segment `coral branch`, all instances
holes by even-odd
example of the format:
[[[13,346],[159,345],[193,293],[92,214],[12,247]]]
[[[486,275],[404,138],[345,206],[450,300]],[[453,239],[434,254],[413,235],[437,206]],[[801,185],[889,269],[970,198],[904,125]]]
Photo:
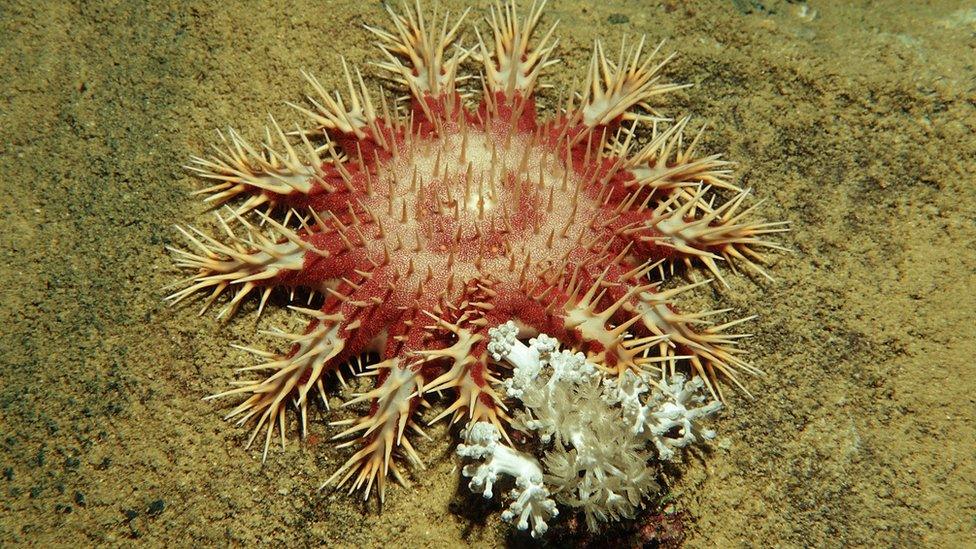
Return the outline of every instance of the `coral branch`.
[[[715,414],[724,407],[720,401],[714,400],[703,406],[692,407],[705,402],[705,396],[699,393],[704,385],[702,377],[695,377],[686,382],[683,375],[677,374],[658,385],[659,390],[652,394],[646,405],[639,410],[633,428],[638,434],[643,434],[652,441],[658,452],[659,460],[670,461],[675,457],[675,449],[684,448],[691,444],[700,440],[712,440],[716,435],[715,431],[701,428],[697,421]],[[675,437],[670,434],[676,431],[679,436]]]
[[[669,461],[675,458],[675,451],[692,443],[713,438],[716,433],[701,428],[700,421],[713,415],[723,406],[717,400],[698,407],[706,398],[698,392],[704,385],[700,377],[686,383],[682,375],[662,376],[657,383],[647,374],[630,371],[601,379],[597,366],[585,360],[583,354],[559,349],[557,341],[541,333],[526,345],[516,338],[518,329],[510,322],[490,330],[489,346],[493,359],[506,362],[514,368],[512,376],[503,383],[508,396],[519,401],[525,407],[516,414],[513,428],[537,437],[544,450],[544,485],[536,489],[552,495],[556,502],[584,511],[589,529],[596,530],[599,523],[633,516],[650,493],[658,488],[653,469],[647,465],[656,456],[658,460]],[[457,451],[461,455],[483,459],[482,455],[463,445]],[[482,484],[475,484],[471,490],[480,492]],[[489,473],[496,468],[488,462]],[[647,447],[650,442],[656,453]]]
[[[549,529],[546,521],[559,514],[555,502],[549,498],[549,493],[543,484],[543,474],[538,461],[501,443],[501,435],[496,427],[490,423],[478,422],[470,425],[466,432],[465,443],[457,446],[457,454],[463,458],[481,461],[480,463],[465,465],[462,472],[465,476],[470,477],[469,488],[472,492],[482,493],[485,498],[493,498],[493,486],[498,480],[499,475],[505,475],[515,479],[515,486],[508,494],[511,504],[501,517],[507,521],[516,520],[516,527],[523,531],[531,527],[531,535],[536,538],[541,537]]]

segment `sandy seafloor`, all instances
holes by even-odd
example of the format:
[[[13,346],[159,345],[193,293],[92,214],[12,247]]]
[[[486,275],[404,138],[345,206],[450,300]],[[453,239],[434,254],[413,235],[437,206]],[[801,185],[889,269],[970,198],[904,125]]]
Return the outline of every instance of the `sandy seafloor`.
[[[173,223],[204,223],[205,209],[188,193],[199,185],[180,166],[214,139],[214,128],[234,125],[257,138],[269,111],[289,123],[298,119],[282,102],[300,100],[306,88],[298,71],[306,67],[328,85],[338,85],[340,54],[356,65],[378,57],[362,24],[387,22],[382,3],[360,2],[15,2],[0,2],[0,508],[0,546],[245,546],[262,542],[293,546],[493,546],[526,542],[497,518],[498,507],[478,503],[460,482],[447,428],[434,428],[435,440],[418,445],[429,467],[407,488],[392,486],[384,507],[315,488],[346,456],[322,441],[333,431],[317,413],[312,431],[319,443],[292,441],[261,464],[259,450],[243,450],[246,432],[220,420],[227,404],[200,400],[233,380],[232,367],[250,360],[227,344],[255,342],[254,302],[226,327],[193,307],[167,308],[161,288],[179,278],[163,246],[179,241]],[[562,88],[580,80],[592,41],[646,33],[679,54],[666,74],[697,86],[669,96],[663,111],[710,122],[705,146],[738,162],[737,180],[765,200],[764,217],[791,221],[795,230],[782,239],[795,253],[777,255],[770,268],[776,283],[731,276],[732,291],[702,290],[701,301],[759,314],[747,347],[767,377],[747,380],[757,399],[735,394],[716,426],[721,436],[708,449],[691,452],[670,476],[672,506],[685,512],[685,545],[692,547],[812,546],[957,547],[976,545],[976,135],[976,8],[966,1],[702,2],[604,0],[598,3],[553,1],[545,18],[561,20],[561,63],[545,77]],[[260,326],[289,323],[280,302]],[[475,2],[472,21],[485,15],[486,2]]]

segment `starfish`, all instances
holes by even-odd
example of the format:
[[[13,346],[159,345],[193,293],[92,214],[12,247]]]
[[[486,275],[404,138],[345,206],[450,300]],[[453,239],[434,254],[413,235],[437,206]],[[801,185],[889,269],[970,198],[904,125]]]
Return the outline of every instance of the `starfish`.
[[[522,339],[544,332],[599,366],[607,376],[648,370],[661,374],[687,366],[719,398],[724,380],[741,386],[740,375],[760,373],[744,359],[735,327],[749,318],[720,323],[712,318],[727,311],[681,312],[675,300],[712,279],[676,286],[667,283],[677,269],[705,268],[723,285],[722,265],[764,274],[762,249],[782,249],[768,236],[788,229],[783,222],[767,223],[753,219],[757,206],[745,207],[750,192],[734,185],[730,161],[699,153],[702,131],[686,140],[688,117],[670,124],[655,111],[663,95],[686,86],[667,81],[661,72],[670,58],[641,40],[612,56],[597,41],[581,90],[563,95],[555,115],[544,119],[538,112],[542,73],[557,63],[555,26],[539,31],[546,2],[535,2],[523,18],[511,1],[488,10],[488,31],[467,48],[460,44],[463,17],[426,17],[418,6],[390,12],[392,28],[366,28],[377,37],[383,60],[376,64],[404,98],[372,97],[362,75],[342,61],[347,93],[329,93],[314,76],[304,73],[313,91],[298,108],[311,122],[286,133],[272,117],[262,143],[253,145],[231,128],[208,156],[194,157],[188,169],[211,184],[199,192],[208,204],[223,207],[216,220],[225,237],[215,238],[196,228],[180,228],[193,249],[171,248],[178,266],[193,274],[169,299],[174,303],[208,291],[203,310],[230,293],[219,317],[230,317],[248,295],[259,295],[259,315],[274,289],[304,289],[321,298],[319,307],[289,307],[310,320],[304,333],[272,332],[290,344],[285,354],[244,347],[261,361],[240,371],[258,375],[210,398],[235,397],[242,399],[226,416],[253,426],[248,446],[263,432],[265,460],[276,429],[284,447],[288,404],[297,408],[303,436],[307,431],[308,402],[339,380],[344,366],[371,362],[360,373],[374,377],[374,386],[345,404],[370,403],[366,416],[336,423],[346,428],[335,436],[359,448],[324,484],[370,491],[375,483],[382,501],[389,474],[404,482],[401,459],[423,467],[410,433],[424,435],[417,412],[434,395],[451,395],[436,420],[492,423],[504,434],[509,417],[497,386],[507,371],[487,353],[488,330],[513,320]]]

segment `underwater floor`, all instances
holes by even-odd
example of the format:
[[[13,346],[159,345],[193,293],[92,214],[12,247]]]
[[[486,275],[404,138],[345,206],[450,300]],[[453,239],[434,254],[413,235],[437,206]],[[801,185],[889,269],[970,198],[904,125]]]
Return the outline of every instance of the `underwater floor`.
[[[498,508],[467,493],[447,426],[437,425],[417,447],[429,470],[408,475],[412,487],[390,486],[385,505],[316,488],[347,456],[331,448],[332,428],[314,420],[310,439],[273,450],[262,466],[260,449],[243,450],[247,432],[221,420],[227,406],[201,400],[226,386],[243,356],[227,344],[254,341],[257,304],[249,301],[231,324],[163,303],[164,287],[181,278],[164,247],[180,239],[172,224],[196,223],[206,211],[190,193],[198,185],[181,166],[213,141],[215,128],[259,129],[269,110],[288,123],[295,117],[283,103],[307,92],[298,70],[308,68],[329,88],[343,86],[339,56],[358,66],[378,57],[362,24],[387,23],[382,2],[99,2],[0,2],[0,304],[0,546],[180,545],[458,546],[532,543],[498,518]],[[750,359],[768,375],[746,381],[755,398],[734,392],[715,425],[719,438],[667,471],[668,489],[660,510],[675,519],[663,544],[693,547],[768,546],[900,546],[957,547],[976,544],[976,253],[976,11],[969,2],[721,0],[684,2],[669,0],[551,1],[544,18],[560,21],[559,63],[545,74],[557,91],[577,84],[596,38],[611,45],[643,33],[678,54],[665,71],[670,79],[696,85],[668,97],[668,111],[709,121],[705,145],[735,161],[737,182],[765,200],[763,216],[793,225],[781,241],[795,252],[775,255],[769,269],[776,282],[733,276],[721,302],[759,318],[751,324]],[[610,535],[576,540],[634,545],[651,539]],[[283,307],[274,307],[260,327],[292,322]],[[472,21],[483,17],[488,2],[473,2]],[[455,13],[470,3],[441,1]]]

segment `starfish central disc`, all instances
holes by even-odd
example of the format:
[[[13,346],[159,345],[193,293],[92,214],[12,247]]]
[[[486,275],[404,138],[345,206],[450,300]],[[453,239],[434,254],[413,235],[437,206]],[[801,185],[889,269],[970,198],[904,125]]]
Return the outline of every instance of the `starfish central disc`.
[[[370,207],[390,230],[370,247],[372,255],[382,255],[382,246],[405,246],[414,252],[410,254],[395,254],[394,263],[412,264],[418,276],[434,273],[427,287],[430,291],[445,292],[449,276],[464,280],[482,278],[490,272],[499,281],[514,282],[519,276],[518,268],[530,255],[538,270],[540,263],[554,263],[571,252],[593,230],[579,219],[591,220],[596,207],[590,194],[581,192],[584,185],[580,175],[537,134],[517,134],[482,129],[463,121],[441,131],[432,139],[405,140],[404,149],[379,167],[377,192],[369,201]]]

